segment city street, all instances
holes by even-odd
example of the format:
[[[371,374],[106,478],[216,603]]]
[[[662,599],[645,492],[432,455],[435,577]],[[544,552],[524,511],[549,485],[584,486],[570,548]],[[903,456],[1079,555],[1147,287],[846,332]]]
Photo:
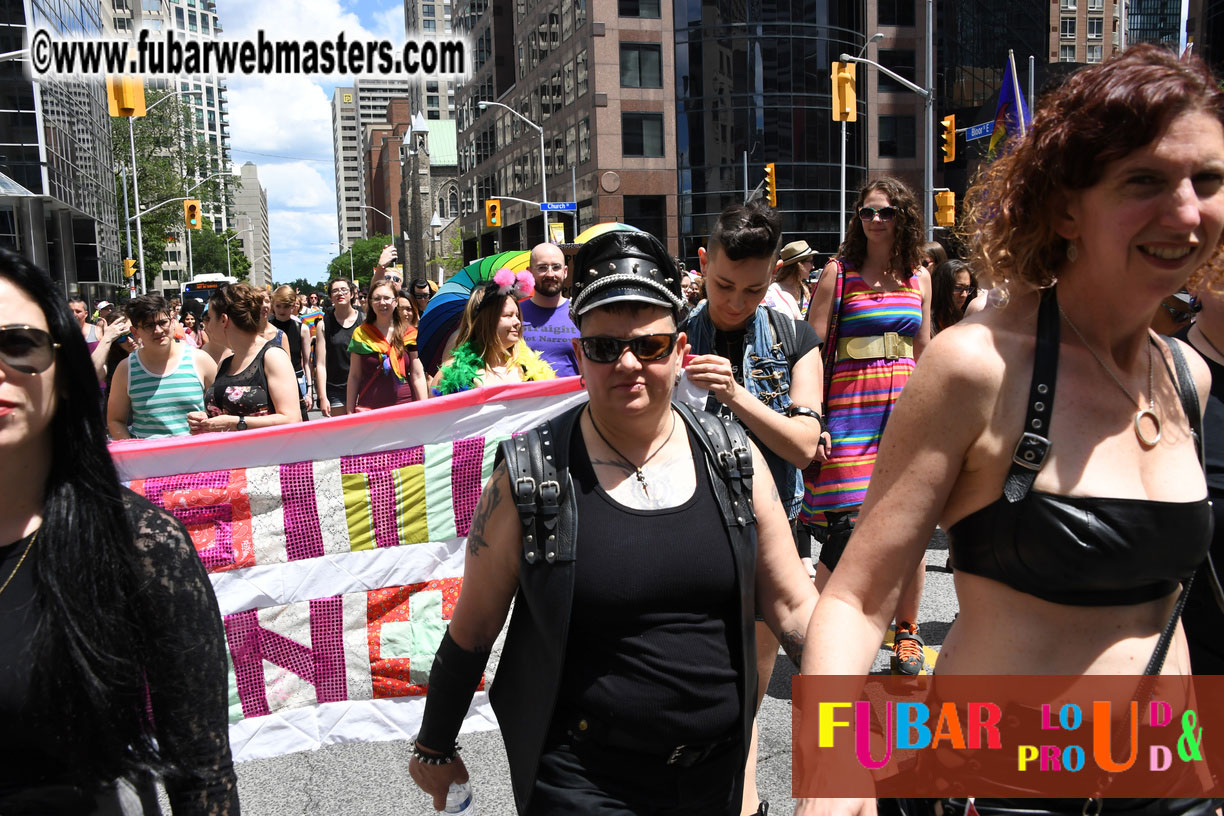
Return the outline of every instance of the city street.
[[[334,746],[314,752],[240,764],[238,770],[243,811],[246,816],[300,816],[322,814],[353,816],[426,816],[435,812],[425,796],[413,785],[407,774],[408,743],[364,743]],[[779,659],[760,713],[761,744],[758,783],[762,797],[770,801],[770,816],[790,815],[791,678],[795,670],[784,656]],[[477,810],[481,816],[514,816],[514,809],[504,748],[498,731],[489,731],[460,737],[464,759],[471,773]],[[946,536],[938,530],[927,552],[926,583],[921,605],[920,630],[931,652],[939,650],[956,612],[951,575],[943,571],[947,558]],[[880,651],[873,670],[887,671],[888,653]]]

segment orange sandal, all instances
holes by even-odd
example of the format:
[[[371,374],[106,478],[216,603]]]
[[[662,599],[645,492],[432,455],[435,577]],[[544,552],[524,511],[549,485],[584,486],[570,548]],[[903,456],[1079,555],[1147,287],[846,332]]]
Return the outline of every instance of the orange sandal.
[[[896,626],[894,637],[892,665],[892,674],[917,676],[923,674],[925,667],[925,644],[918,632],[918,625],[899,621]]]

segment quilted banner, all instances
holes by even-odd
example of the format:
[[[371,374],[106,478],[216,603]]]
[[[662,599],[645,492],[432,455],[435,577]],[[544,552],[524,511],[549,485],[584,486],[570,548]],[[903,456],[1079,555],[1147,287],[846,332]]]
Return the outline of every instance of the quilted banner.
[[[211,579],[219,602],[230,658],[230,736],[235,760],[265,758],[341,742],[407,739],[417,732],[434,655],[461,590],[466,537],[481,488],[490,475],[498,442],[586,399],[576,377],[543,382],[492,387],[410,405],[327,420],[238,433],[114,443],[110,449],[125,484],[182,520]],[[497,728],[482,682],[464,724],[465,731]]]

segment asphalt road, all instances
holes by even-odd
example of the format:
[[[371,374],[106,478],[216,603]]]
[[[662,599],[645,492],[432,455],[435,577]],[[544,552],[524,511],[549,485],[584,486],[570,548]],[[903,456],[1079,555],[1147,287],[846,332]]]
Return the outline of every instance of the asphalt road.
[[[243,763],[237,767],[244,816],[303,816],[321,814],[344,816],[424,816],[435,813],[427,797],[414,786],[406,773],[409,754],[407,742],[348,744],[266,760]],[[757,774],[760,795],[771,803],[770,816],[792,813],[790,759],[791,733],[791,664],[783,655],[778,661],[760,713],[760,756]],[[514,810],[505,752],[498,731],[462,736],[463,755],[472,777],[477,812],[483,816],[513,816]],[[950,575],[943,570],[947,558],[946,537],[938,530],[927,552],[927,571],[920,616],[920,631],[932,653],[937,651],[950,627],[957,608]],[[888,651],[880,650],[873,670],[888,671]]]

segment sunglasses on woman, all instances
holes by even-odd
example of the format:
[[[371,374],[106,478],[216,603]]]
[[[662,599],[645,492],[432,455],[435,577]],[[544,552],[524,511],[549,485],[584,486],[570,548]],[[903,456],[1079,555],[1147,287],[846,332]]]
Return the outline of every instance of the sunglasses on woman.
[[[60,343],[53,342],[49,332],[27,325],[0,326],[0,362],[23,374],[37,374],[46,371],[54,361],[55,351],[61,347]]]
[[[579,339],[585,357],[593,363],[614,363],[620,358],[627,347],[640,362],[658,361],[673,352],[678,333],[660,333],[640,336],[626,339],[605,336],[583,337]]]
[[[858,215],[861,220],[869,222],[875,219],[878,214],[881,221],[890,221],[894,219],[897,212],[896,208],[889,206],[878,208],[864,206],[858,210]]]

